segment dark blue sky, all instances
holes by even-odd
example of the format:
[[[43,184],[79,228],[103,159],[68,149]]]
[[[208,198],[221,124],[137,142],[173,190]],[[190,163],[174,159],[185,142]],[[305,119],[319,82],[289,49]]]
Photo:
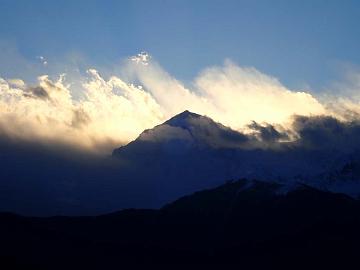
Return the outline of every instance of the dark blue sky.
[[[84,1],[0,0],[0,42],[16,47],[20,54],[30,61],[41,55],[49,59],[61,59],[68,54],[80,54],[86,57],[91,65],[98,66],[114,65],[121,59],[145,50],[154,56],[166,70],[176,77],[185,80],[190,80],[202,69],[208,66],[221,64],[228,57],[240,65],[253,66],[261,71],[275,76],[292,88],[308,84],[312,87],[319,89],[334,79],[343,65],[359,66],[360,62],[360,1],[257,1],[195,0],[167,1],[163,0],[145,1]],[[0,69],[0,76],[7,71],[3,64]],[[4,50],[0,55],[0,60],[7,58]],[[17,72],[16,67],[12,67],[13,73]]]

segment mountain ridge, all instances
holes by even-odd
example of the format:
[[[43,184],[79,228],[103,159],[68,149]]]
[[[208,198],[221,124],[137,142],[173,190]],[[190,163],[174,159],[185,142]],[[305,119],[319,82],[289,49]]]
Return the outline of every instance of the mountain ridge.
[[[85,156],[75,162],[67,158],[31,145],[28,149],[17,144],[15,148],[7,142],[0,142],[1,150],[0,161],[2,165],[0,188],[0,211],[10,211],[27,215],[94,215],[127,208],[158,208],[182,196],[196,191],[215,187],[230,179],[256,179],[290,186],[299,182],[320,189],[343,193],[358,199],[360,193],[360,150],[349,146],[344,149],[334,148],[332,142],[336,139],[345,141],[340,144],[348,143],[350,131],[333,120],[328,131],[327,124],[328,120],[318,123],[319,119],[301,119],[301,125],[315,120],[316,128],[311,124],[309,129],[301,131],[302,136],[297,142],[286,142],[284,147],[258,147],[259,140],[264,137],[265,144],[274,143],[274,138],[281,138],[271,127],[266,129],[265,135],[253,136],[234,131],[202,116],[188,112],[184,112],[171,121],[172,126],[163,123],[147,133],[148,138],[141,137],[115,150],[113,156],[104,158],[100,157],[93,158]],[[320,146],[310,147],[319,141],[323,142]],[[258,132],[262,132],[258,125],[253,124],[253,128],[257,128]],[[325,126],[325,130],[318,131],[318,126]],[[193,134],[180,127],[185,125]],[[335,135],[327,134],[330,129]],[[345,139],[338,136],[345,134]],[[329,136],[331,141],[325,141]],[[309,142],[314,135],[315,139]]]
[[[289,192],[280,194],[274,193],[281,185],[262,181],[241,179],[229,182],[216,188],[196,192],[169,203],[158,210],[144,209],[129,209],[100,216],[32,218],[9,214],[0,214],[0,266],[4,266],[8,269],[16,263],[23,265],[27,269],[77,269],[82,266],[91,269],[102,269],[126,264],[225,264],[229,263],[250,266],[294,265],[294,267],[318,263],[323,266],[344,265],[344,261],[358,266],[357,246],[360,239],[360,202],[345,195],[322,191],[306,186],[300,186]],[[2,258],[13,258],[10,261]]]
[[[186,175],[195,181],[204,178],[201,174],[205,174],[210,187],[215,186],[210,180],[244,178],[254,178],[276,182],[299,182],[319,188],[340,191],[355,197],[360,195],[360,173],[351,176],[354,181],[342,181],[343,177],[339,177],[338,181],[328,181],[334,175],[338,175],[337,171],[341,170],[341,166],[346,166],[347,156],[330,149],[324,150],[301,148],[301,141],[287,142],[273,142],[276,147],[269,148],[259,146],[262,144],[266,145],[268,141],[263,142],[258,136],[244,134],[226,127],[208,117],[193,113],[187,110],[151,129],[144,131],[138,138],[127,145],[114,150],[113,157],[129,160],[136,166],[141,167],[145,163],[149,166],[157,166],[164,163],[164,171],[167,165],[176,170],[176,166],[183,171],[187,170],[186,166],[193,166],[194,176]],[[260,130],[265,129],[265,140],[273,135],[282,140],[283,136],[273,128],[260,127],[254,122],[250,127]],[[204,172],[210,167],[219,172],[214,178]],[[206,185],[198,185],[197,189],[206,188]],[[348,170],[356,167],[348,166]],[[159,174],[158,178],[166,177]],[[142,162],[143,157],[148,159]],[[184,162],[188,159],[193,162]],[[195,174],[200,171],[200,175]]]

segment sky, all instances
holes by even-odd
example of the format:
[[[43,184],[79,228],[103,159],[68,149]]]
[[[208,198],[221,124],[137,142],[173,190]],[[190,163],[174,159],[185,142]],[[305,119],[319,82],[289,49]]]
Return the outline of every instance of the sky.
[[[306,86],[319,90],[341,73],[344,65],[360,65],[360,58],[358,51],[360,40],[360,29],[357,24],[360,13],[360,4],[356,1],[228,1],[212,0],[203,1],[173,0],[134,1],[82,0],[73,1],[7,0],[0,0],[0,42],[9,44],[28,60],[33,62],[39,55],[55,61],[69,57],[86,58],[86,62],[95,66],[109,66],[117,63],[121,59],[145,50],[154,56],[165,69],[181,80],[189,81],[206,66],[221,64],[227,57],[242,66],[252,66],[267,74],[277,77],[289,87],[301,87]],[[16,65],[11,71],[1,65],[0,73],[15,75],[17,71]]]
[[[60,141],[90,148],[112,148],[135,139],[144,129],[148,129],[185,110],[205,115],[236,130],[247,128],[252,121],[289,126],[293,115],[328,115],[343,120],[352,120],[360,115],[360,56],[358,52],[360,37],[358,23],[360,4],[356,1],[222,1],[216,0],[200,1],[103,1],[50,1],[0,0],[0,132],[16,138],[47,141]]]
[[[138,138],[162,142],[169,138],[177,143],[177,138],[188,131],[170,126],[167,120],[186,110],[208,117],[225,126],[220,128],[207,118],[189,122],[187,128],[209,140],[211,147],[230,147],[245,152],[238,157],[249,162],[249,167],[234,168],[245,173],[258,171],[258,153],[264,153],[264,164],[272,169],[284,168],[284,173],[308,172],[310,168],[337,165],[336,170],[349,160],[360,156],[360,26],[360,1],[303,0],[299,1],[183,0],[135,0],[131,1],[87,0],[0,0],[0,149],[0,179],[5,179],[1,185],[5,191],[0,197],[9,199],[6,205],[37,209],[78,204],[78,200],[88,207],[108,206],[108,202],[122,200],[128,205],[144,191],[152,198],[164,193],[163,186],[144,178],[141,174],[162,180],[169,170],[159,170],[160,176],[151,174],[163,165],[154,157],[155,169],[134,167],[140,174],[135,182],[121,182],[135,179],[119,173],[124,167],[117,166],[127,160],[107,158],[117,149]],[[220,159],[220,172],[233,170],[233,163],[227,168]],[[145,146],[135,157],[149,157]],[[168,181],[172,191],[177,188],[173,181]],[[204,165],[201,155],[193,157]],[[245,153],[255,149],[253,158]],[[210,170],[211,177],[218,177]],[[343,189],[354,187],[344,185]]]

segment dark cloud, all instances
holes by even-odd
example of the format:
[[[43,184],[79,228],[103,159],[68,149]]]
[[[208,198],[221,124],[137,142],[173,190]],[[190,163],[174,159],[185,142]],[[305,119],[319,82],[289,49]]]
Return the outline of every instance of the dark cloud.
[[[50,97],[48,93],[45,88],[44,88],[40,86],[35,86],[37,87],[30,87],[24,92],[24,96],[27,97],[43,99],[50,99]]]
[[[360,121],[343,122],[329,116],[314,116],[310,117],[300,116],[296,116],[293,121],[293,129],[299,136],[298,144],[304,147],[321,148],[330,148],[344,150],[356,149],[360,147]]]
[[[273,125],[269,124],[265,124],[261,125],[254,121],[247,127],[249,128],[253,131],[254,131],[257,138],[264,142],[277,142],[283,140],[289,140],[290,138],[289,134],[285,132],[282,132],[276,129]]]
[[[50,96],[48,90],[46,89],[51,89],[51,91],[63,91],[62,89],[51,81],[49,80],[45,80],[42,82],[44,85],[45,86],[40,86],[40,85],[32,87],[28,87],[24,92],[24,96],[26,97],[43,99],[46,100],[50,100]]]
[[[229,129],[223,129],[219,131],[219,137],[226,141],[235,145],[237,143],[244,143],[248,141],[250,139],[246,135],[236,131]]]
[[[112,211],[127,207],[157,207],[168,201],[197,190],[220,184],[227,179],[235,179],[243,177],[269,180],[288,179],[292,177],[303,181],[312,180],[330,170],[340,171],[344,176],[359,179],[357,169],[353,164],[347,165],[349,158],[355,164],[360,163],[360,122],[342,122],[331,117],[323,116],[312,117],[296,116],[293,120],[291,131],[284,131],[283,127],[253,122],[249,127],[253,130],[252,134],[245,134],[232,130],[221,125],[214,134],[214,122],[206,118],[200,118],[201,121],[192,122],[190,126],[197,123],[197,127],[189,130],[196,138],[212,141],[216,147],[211,148],[201,147],[189,147],[184,150],[184,155],[173,155],[174,147],[169,151],[164,151],[164,142],[135,141],[114,151],[114,157],[96,155],[55,141],[16,140],[10,136],[1,135],[3,129],[0,124],[0,210],[11,210],[19,213],[52,215],[61,214],[98,214]],[[74,111],[73,125],[80,127],[87,124],[90,119],[81,111]],[[296,133],[298,138],[294,141],[281,142],[293,136]]]

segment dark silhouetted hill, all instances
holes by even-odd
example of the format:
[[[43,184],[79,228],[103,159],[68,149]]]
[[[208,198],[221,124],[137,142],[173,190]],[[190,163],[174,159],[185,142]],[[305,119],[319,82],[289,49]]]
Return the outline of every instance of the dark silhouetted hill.
[[[8,269],[12,267],[23,267],[23,269],[40,269],[119,269],[125,265],[160,263],[181,264],[238,264],[245,267],[261,267],[282,266],[292,269],[305,266],[309,268],[335,266],[344,268],[351,263],[355,270],[360,265],[358,260],[360,233],[360,206],[358,201],[344,195],[322,191],[300,184],[289,186],[257,181],[240,180],[227,183],[214,189],[205,190],[181,198],[165,206],[159,210],[143,210],[129,209],[106,215],[86,217],[54,217],[46,218],[24,217],[8,213],[0,214],[0,263]]]

